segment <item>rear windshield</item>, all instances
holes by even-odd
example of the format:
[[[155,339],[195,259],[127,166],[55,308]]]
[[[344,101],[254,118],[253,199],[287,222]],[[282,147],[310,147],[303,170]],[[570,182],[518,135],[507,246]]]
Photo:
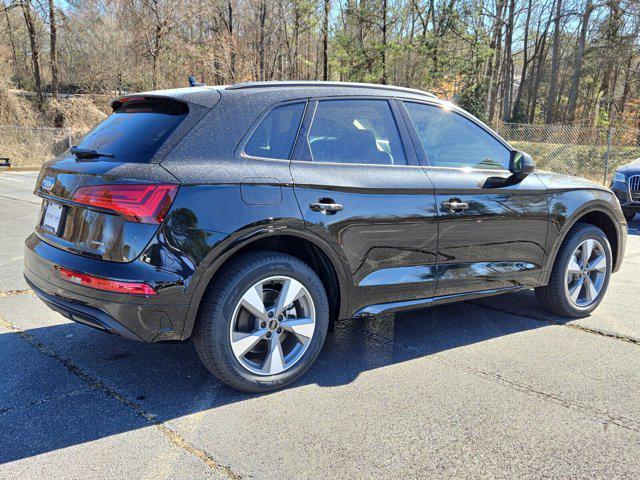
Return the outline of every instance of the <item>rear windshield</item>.
[[[148,163],[161,146],[188,114],[188,108],[184,103],[162,99],[138,99],[125,102],[106,119],[86,135],[77,146],[83,149],[90,149],[102,153],[113,155],[115,161],[138,163]],[[101,157],[100,160],[107,160],[110,158]]]

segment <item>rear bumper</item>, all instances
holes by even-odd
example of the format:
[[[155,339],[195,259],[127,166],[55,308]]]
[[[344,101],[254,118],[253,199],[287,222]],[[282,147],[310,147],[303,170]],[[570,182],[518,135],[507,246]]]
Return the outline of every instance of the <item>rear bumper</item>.
[[[114,319],[99,309],[77,302],[65,300],[53,295],[48,294],[33,284],[25,273],[25,280],[29,286],[35,293],[48,307],[69,319],[79,323],[133,340],[142,341],[142,339],[119,323]]]
[[[84,257],[53,247],[32,234],[25,243],[24,274],[26,281],[36,294],[47,306],[74,321],[127,338],[147,342],[170,340],[180,340],[187,314],[188,302],[185,295],[184,282],[177,274],[160,270],[144,262],[116,263]],[[125,281],[143,281],[151,284],[158,291],[158,295],[148,296],[107,292],[78,285],[60,278],[56,266],[64,267],[93,275]]]

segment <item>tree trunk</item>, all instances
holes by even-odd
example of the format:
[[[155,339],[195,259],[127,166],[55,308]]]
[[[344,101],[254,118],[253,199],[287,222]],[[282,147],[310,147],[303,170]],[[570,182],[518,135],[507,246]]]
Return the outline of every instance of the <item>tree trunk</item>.
[[[259,7],[259,27],[258,50],[258,65],[259,67],[258,72],[260,81],[265,81],[265,46],[266,28],[267,8],[265,0],[261,0]]]
[[[382,18],[382,42],[381,57],[382,71],[380,81],[383,85],[387,84],[387,65],[386,58],[387,40],[388,18],[388,4],[387,0],[382,0],[382,10],[381,14]]]
[[[518,121],[521,114],[521,108],[522,96],[527,83],[527,74],[528,66],[530,62],[528,49],[529,33],[529,27],[531,18],[532,0],[528,0],[528,6],[524,29],[523,50],[523,64],[519,86],[514,103],[512,116],[510,119],[511,121],[515,120]]]
[[[499,85],[499,81],[502,64],[502,30],[503,18],[506,5],[506,0],[498,0],[496,11],[496,15],[493,38],[491,44],[494,51],[489,87],[487,108],[487,118],[490,125],[494,125],[494,121]]]
[[[233,16],[233,9],[232,0],[227,0],[227,14],[228,18],[227,22],[229,38],[230,46],[231,50],[230,57],[230,65],[229,69],[230,79],[230,83],[235,82],[236,76],[236,54],[233,35],[234,35]]]
[[[545,122],[549,124],[553,123],[557,96],[557,89],[560,60],[560,47],[562,2],[562,0],[556,0],[555,6],[554,31],[552,53],[552,61],[550,79],[549,89],[546,108]]]
[[[533,82],[533,86],[530,104],[528,108],[529,119],[529,123],[534,123],[540,83],[541,79],[542,67],[545,61],[546,51],[547,31],[545,31],[542,37],[540,47],[540,52],[536,62],[535,74],[532,78]]]
[[[323,25],[322,32],[323,38],[322,42],[323,46],[323,80],[328,81],[329,77],[328,60],[328,50],[329,28],[330,1],[331,0],[324,0],[324,6]]]
[[[13,73],[19,79],[17,67],[17,56],[15,42],[13,33],[13,29],[8,11],[9,11],[9,7],[4,5],[4,0],[3,5],[5,13],[6,18],[7,28],[9,38],[12,51],[12,59]],[[21,88],[20,82],[18,79],[19,85],[18,83],[18,88]]]
[[[52,95],[55,100],[58,100],[59,96],[58,60],[57,53],[57,30],[54,0],[48,0],[50,25],[50,51],[51,85]]]
[[[581,77],[582,64],[586,42],[590,17],[594,9],[594,5],[591,0],[587,0],[587,2],[582,17],[580,33],[577,41],[576,54],[574,61],[572,80],[568,98],[567,115],[567,120],[570,122],[574,121]]]
[[[626,107],[627,102],[630,92],[631,87],[632,65],[634,55],[633,50],[628,53],[625,69],[624,81],[623,85],[622,94],[619,101],[618,111],[621,117],[623,118]]]
[[[603,71],[603,77],[601,85],[601,90],[602,94],[601,101],[608,114],[610,114],[615,89],[611,87],[615,83],[614,76],[614,72],[616,47],[620,38],[620,32],[622,25],[622,21],[623,11],[618,0],[611,0],[607,3],[610,12],[605,31],[605,36],[609,52],[605,52],[605,63]]]
[[[31,0],[21,0],[20,3],[25,21],[29,38],[31,53],[36,95],[39,106],[42,107],[44,102],[40,66],[40,55],[35,22],[31,8]]]
[[[290,65],[290,78],[297,80],[300,80],[299,76],[298,59],[299,55],[300,33],[300,25],[302,20],[299,7],[295,2],[293,5],[294,13],[293,36],[293,54],[291,60],[292,65]]]
[[[512,47],[515,12],[515,0],[510,0],[509,5],[509,9],[505,42],[504,59],[504,70],[502,86],[503,95],[502,96],[502,118],[505,122],[509,120],[511,115],[512,88],[513,82],[513,72]]]
[[[155,27],[154,41],[151,55],[152,57],[152,87],[155,91],[158,87],[158,61],[162,46],[162,40],[164,35],[163,26],[159,19],[158,20]]]

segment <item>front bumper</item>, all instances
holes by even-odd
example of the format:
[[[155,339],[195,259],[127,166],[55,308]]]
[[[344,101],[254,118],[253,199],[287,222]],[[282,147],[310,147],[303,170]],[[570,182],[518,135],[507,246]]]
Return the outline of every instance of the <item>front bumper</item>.
[[[640,201],[634,200],[631,197],[629,189],[627,182],[612,182],[610,187],[618,199],[622,207],[626,211],[633,211],[640,212]]]
[[[188,308],[188,300],[185,296],[184,282],[177,274],[157,269],[144,262],[116,263],[90,258],[64,251],[46,243],[32,234],[25,242],[24,275],[29,286],[46,305],[70,319],[126,338],[150,342],[181,339]],[[159,294],[152,296],[134,295],[102,291],[78,285],[60,278],[56,266],[60,266],[93,275],[125,281],[144,281],[154,285]]]

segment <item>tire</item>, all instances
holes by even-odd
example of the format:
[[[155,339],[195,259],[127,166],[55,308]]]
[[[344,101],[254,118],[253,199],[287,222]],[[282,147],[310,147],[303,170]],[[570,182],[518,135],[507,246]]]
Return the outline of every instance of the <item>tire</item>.
[[[606,292],[611,275],[612,263],[612,257],[611,248],[606,236],[600,228],[589,224],[578,223],[572,228],[563,241],[557,254],[550,277],[549,282],[546,286],[536,288],[535,292],[538,300],[546,310],[557,315],[570,318],[580,318],[589,315],[601,302]],[[598,264],[598,269],[585,272],[581,259],[569,266],[570,261],[578,254],[578,247],[583,253],[583,244],[588,240],[594,240],[598,244],[591,242],[593,249],[590,258],[595,259],[589,263],[595,265],[596,258],[600,258],[600,253],[605,257],[606,265]],[[576,272],[576,268],[583,269],[581,273],[570,274],[569,269]],[[596,290],[589,290],[589,285],[594,285]],[[582,277],[582,287],[579,281]],[[592,294],[597,290],[597,295]]]
[[[636,214],[636,212],[635,211],[623,210],[623,214],[625,219],[629,222],[633,220],[635,218]]]
[[[194,341],[197,353],[205,367],[217,378],[233,388],[247,392],[267,392],[282,388],[300,378],[317,358],[324,342],[329,324],[329,307],[326,293],[322,283],[316,274],[308,265],[296,258],[279,252],[255,251],[237,258],[220,273],[203,299],[194,334]],[[278,303],[289,303],[289,293],[298,290],[300,297],[282,308]],[[244,349],[257,338],[261,338],[243,354]]]

